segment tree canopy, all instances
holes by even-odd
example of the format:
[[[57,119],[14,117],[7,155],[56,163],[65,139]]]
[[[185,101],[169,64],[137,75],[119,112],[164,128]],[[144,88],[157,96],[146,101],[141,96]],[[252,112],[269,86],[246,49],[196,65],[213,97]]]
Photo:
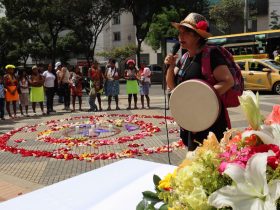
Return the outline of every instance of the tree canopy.
[[[82,45],[84,49],[83,53],[89,63],[93,61],[95,53],[95,49],[98,37],[101,32],[106,24],[111,20],[111,18],[119,14],[121,7],[120,3],[118,1],[110,0],[94,0],[90,1],[86,0],[70,0],[67,5],[68,9],[71,13],[68,18],[67,25],[69,29],[73,31],[75,35],[78,40]]]
[[[209,12],[210,14],[210,18],[216,25],[219,30],[223,32],[228,34],[232,32],[231,31],[232,25],[237,21],[243,20],[244,8],[244,1],[242,0],[221,0],[219,3],[211,7]]]
[[[271,21],[269,27],[270,25],[271,29],[280,29],[280,16],[277,12],[276,10],[273,10],[270,15],[271,17]]]

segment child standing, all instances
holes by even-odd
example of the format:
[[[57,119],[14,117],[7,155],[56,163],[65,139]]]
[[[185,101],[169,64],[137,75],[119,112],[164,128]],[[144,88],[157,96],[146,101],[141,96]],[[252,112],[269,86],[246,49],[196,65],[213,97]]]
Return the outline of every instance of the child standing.
[[[4,115],[5,99],[5,90],[3,82],[3,77],[4,76],[0,75],[0,118],[1,120],[5,120]]]
[[[22,117],[23,115],[24,117],[23,108],[25,108],[26,117],[29,117],[28,113],[29,97],[29,87],[28,80],[26,72],[26,70],[22,70],[24,71],[20,72],[19,79],[19,93],[20,104],[19,106]]]
[[[139,73],[140,77],[140,89],[141,101],[142,109],[144,109],[144,96],[145,96],[147,103],[147,107],[149,110],[150,106],[149,90],[151,83],[151,72],[149,68],[148,67],[144,67],[146,68],[140,69]]]

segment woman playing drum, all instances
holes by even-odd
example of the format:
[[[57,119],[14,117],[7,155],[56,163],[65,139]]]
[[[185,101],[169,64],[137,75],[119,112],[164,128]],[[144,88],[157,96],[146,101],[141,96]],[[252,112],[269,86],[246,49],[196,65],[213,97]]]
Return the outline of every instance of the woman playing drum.
[[[169,65],[166,76],[167,86],[172,90],[179,84],[184,81],[192,79],[198,79],[206,81],[206,80],[202,74],[201,65],[202,51],[206,43],[206,39],[212,35],[208,31],[209,27],[205,17],[196,13],[190,13],[184,20],[179,23],[173,23],[173,26],[179,30],[179,40],[181,48],[188,50],[188,57],[183,63],[179,62],[176,64],[177,55],[168,55],[165,59],[165,64]],[[215,133],[218,139],[223,138],[223,133],[227,127],[228,114],[224,106],[222,104],[220,114],[214,124],[208,129],[198,132],[191,132],[180,128],[180,136],[190,152],[191,151],[195,150],[198,145],[196,142],[202,143],[207,137],[210,130]],[[210,54],[211,67],[214,77],[217,82],[214,86],[214,88],[220,96],[232,87],[234,83],[233,78],[226,64],[226,62],[222,54],[217,50],[212,50]]]

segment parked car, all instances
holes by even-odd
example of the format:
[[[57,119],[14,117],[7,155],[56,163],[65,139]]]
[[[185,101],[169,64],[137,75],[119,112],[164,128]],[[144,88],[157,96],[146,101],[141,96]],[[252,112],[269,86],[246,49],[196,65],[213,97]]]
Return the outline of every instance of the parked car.
[[[246,59],[242,60],[239,60],[235,62],[240,66],[243,78],[244,78],[244,83],[245,89],[250,90],[272,91],[275,93],[280,95],[280,64],[270,59]]]
[[[163,71],[162,67],[156,64],[151,64],[146,67],[150,68],[152,74],[151,75],[151,82],[154,83],[162,83],[163,79]]]

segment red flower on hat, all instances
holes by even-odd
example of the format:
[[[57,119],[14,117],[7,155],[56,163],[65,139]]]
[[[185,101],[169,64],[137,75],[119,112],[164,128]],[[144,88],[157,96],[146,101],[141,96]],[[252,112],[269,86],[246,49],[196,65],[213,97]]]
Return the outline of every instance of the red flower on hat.
[[[200,21],[196,24],[196,28],[202,30],[206,31],[208,27],[208,23],[205,21]]]

